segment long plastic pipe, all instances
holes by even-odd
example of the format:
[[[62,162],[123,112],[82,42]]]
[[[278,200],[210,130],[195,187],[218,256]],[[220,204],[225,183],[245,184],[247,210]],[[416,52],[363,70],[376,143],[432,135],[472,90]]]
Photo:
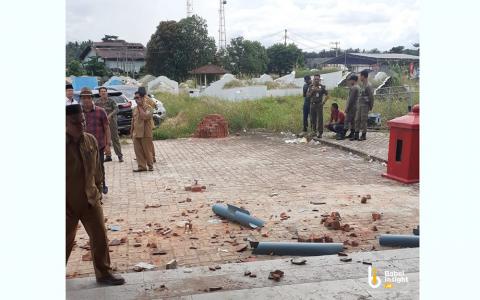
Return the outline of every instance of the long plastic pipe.
[[[252,254],[279,255],[306,256],[314,256],[335,254],[343,250],[343,243],[303,243],[305,242],[298,243],[276,242],[250,242],[253,249]]]
[[[379,242],[381,246],[389,246],[410,247],[419,247],[420,239],[419,235],[395,235],[385,234],[379,236]]]
[[[242,209],[232,205],[226,204],[217,203],[212,206],[213,212],[218,215],[245,226],[252,228],[264,227],[264,221],[261,220],[250,215],[249,211]]]

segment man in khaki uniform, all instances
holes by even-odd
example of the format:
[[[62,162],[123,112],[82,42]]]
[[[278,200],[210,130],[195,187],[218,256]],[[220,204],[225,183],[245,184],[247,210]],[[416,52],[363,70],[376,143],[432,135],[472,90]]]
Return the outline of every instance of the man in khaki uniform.
[[[346,105],[345,112],[346,116],[345,121],[345,131],[350,130],[350,134],[345,137],[351,139],[349,140],[354,140],[355,127],[355,123],[356,109],[359,93],[359,88],[357,83],[358,79],[358,75],[351,75],[348,80],[349,89],[349,94]]]
[[[119,111],[117,103],[112,99],[108,97],[108,92],[106,87],[100,87],[99,92],[100,98],[94,104],[101,107],[106,111],[109,124],[110,128],[111,140],[116,155],[117,155],[119,162],[123,162],[123,154],[122,154],[118,131],[117,116],[118,111]],[[105,147],[105,162],[112,161],[111,152],[111,147]]]
[[[81,221],[89,237],[92,258],[97,282],[109,285],[121,285],[126,282],[122,277],[114,275],[110,266],[110,260],[107,235],[104,220],[103,210],[101,206],[103,173],[101,169],[99,153],[96,138],[92,135],[84,131],[85,121],[80,104],[66,105],[66,257],[67,263],[73,247],[78,224]]]
[[[140,172],[147,171],[147,166],[149,171],[153,171],[153,161],[152,148],[151,144],[153,135],[152,132],[152,111],[145,103],[144,97],[137,91],[134,98],[138,105],[133,109],[133,114],[131,131],[138,168],[133,170],[135,172]]]
[[[156,108],[156,102],[151,99],[147,94],[146,96],[146,91],[144,87],[139,87],[138,91],[139,95],[143,97],[144,99],[144,104],[147,108],[153,112]],[[153,142],[153,135],[149,142],[150,146],[150,150],[152,154],[154,164],[156,162],[155,149]],[[152,116],[151,123],[152,129],[155,128],[155,124]]]
[[[354,140],[366,140],[367,125],[368,119],[368,112],[372,110],[374,102],[373,93],[371,86],[368,82],[368,70],[363,70],[360,74],[360,85],[359,96],[357,104],[357,109],[355,121],[355,131]],[[359,138],[359,132],[362,131],[362,134]]]
[[[317,138],[321,138],[323,133],[323,107],[329,97],[325,86],[320,84],[321,79],[319,74],[314,75],[313,84],[308,88],[307,95],[310,99],[310,111],[311,125],[313,132],[317,132],[316,133]]]

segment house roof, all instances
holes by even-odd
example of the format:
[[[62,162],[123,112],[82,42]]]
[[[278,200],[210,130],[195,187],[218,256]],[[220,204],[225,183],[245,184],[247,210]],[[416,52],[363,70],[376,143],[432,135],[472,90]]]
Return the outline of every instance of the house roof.
[[[329,60],[333,58],[331,57],[318,57],[314,58],[307,58],[305,59],[307,63],[314,64],[323,64],[324,62]]]
[[[129,43],[123,40],[117,40],[115,41],[99,42],[95,42],[90,46],[88,46],[80,55],[79,57],[82,61],[86,57],[91,50],[94,49],[96,53],[96,55],[100,57],[105,60],[110,60],[123,59],[127,58],[130,60],[144,60],[146,51],[145,47],[139,43]]]
[[[352,55],[353,55],[366,57],[378,59],[386,59],[405,60],[419,60],[419,56],[409,55],[410,54],[392,53],[348,53]]]
[[[191,74],[223,74],[227,73],[227,71],[221,67],[212,64],[208,64],[200,67],[189,72]]]

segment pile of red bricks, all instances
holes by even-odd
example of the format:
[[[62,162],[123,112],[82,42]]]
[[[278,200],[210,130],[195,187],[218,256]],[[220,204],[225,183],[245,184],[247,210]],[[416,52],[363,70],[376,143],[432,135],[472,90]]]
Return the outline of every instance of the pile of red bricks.
[[[228,132],[228,124],[224,117],[220,115],[216,114],[212,114],[206,116],[197,127],[194,137],[199,138],[220,138],[227,137],[229,133]]]

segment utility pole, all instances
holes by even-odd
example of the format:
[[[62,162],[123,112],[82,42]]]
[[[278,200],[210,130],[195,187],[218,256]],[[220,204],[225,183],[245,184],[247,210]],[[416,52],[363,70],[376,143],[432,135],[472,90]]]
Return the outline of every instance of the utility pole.
[[[286,43],[287,39],[287,29],[285,29],[284,40],[284,44],[286,47],[287,41]]]
[[[193,14],[193,0],[188,0],[186,1],[187,7],[187,17],[191,17]]]
[[[337,41],[336,42],[332,42],[330,43],[336,46],[331,48],[332,50],[334,49],[335,51],[335,55],[337,58],[338,54],[339,46],[338,48],[339,44],[341,43]]]
[[[219,8],[219,49],[226,49],[226,37],[225,18],[225,14],[224,5],[228,3],[227,2],[226,0],[220,0],[219,3],[220,7]]]

